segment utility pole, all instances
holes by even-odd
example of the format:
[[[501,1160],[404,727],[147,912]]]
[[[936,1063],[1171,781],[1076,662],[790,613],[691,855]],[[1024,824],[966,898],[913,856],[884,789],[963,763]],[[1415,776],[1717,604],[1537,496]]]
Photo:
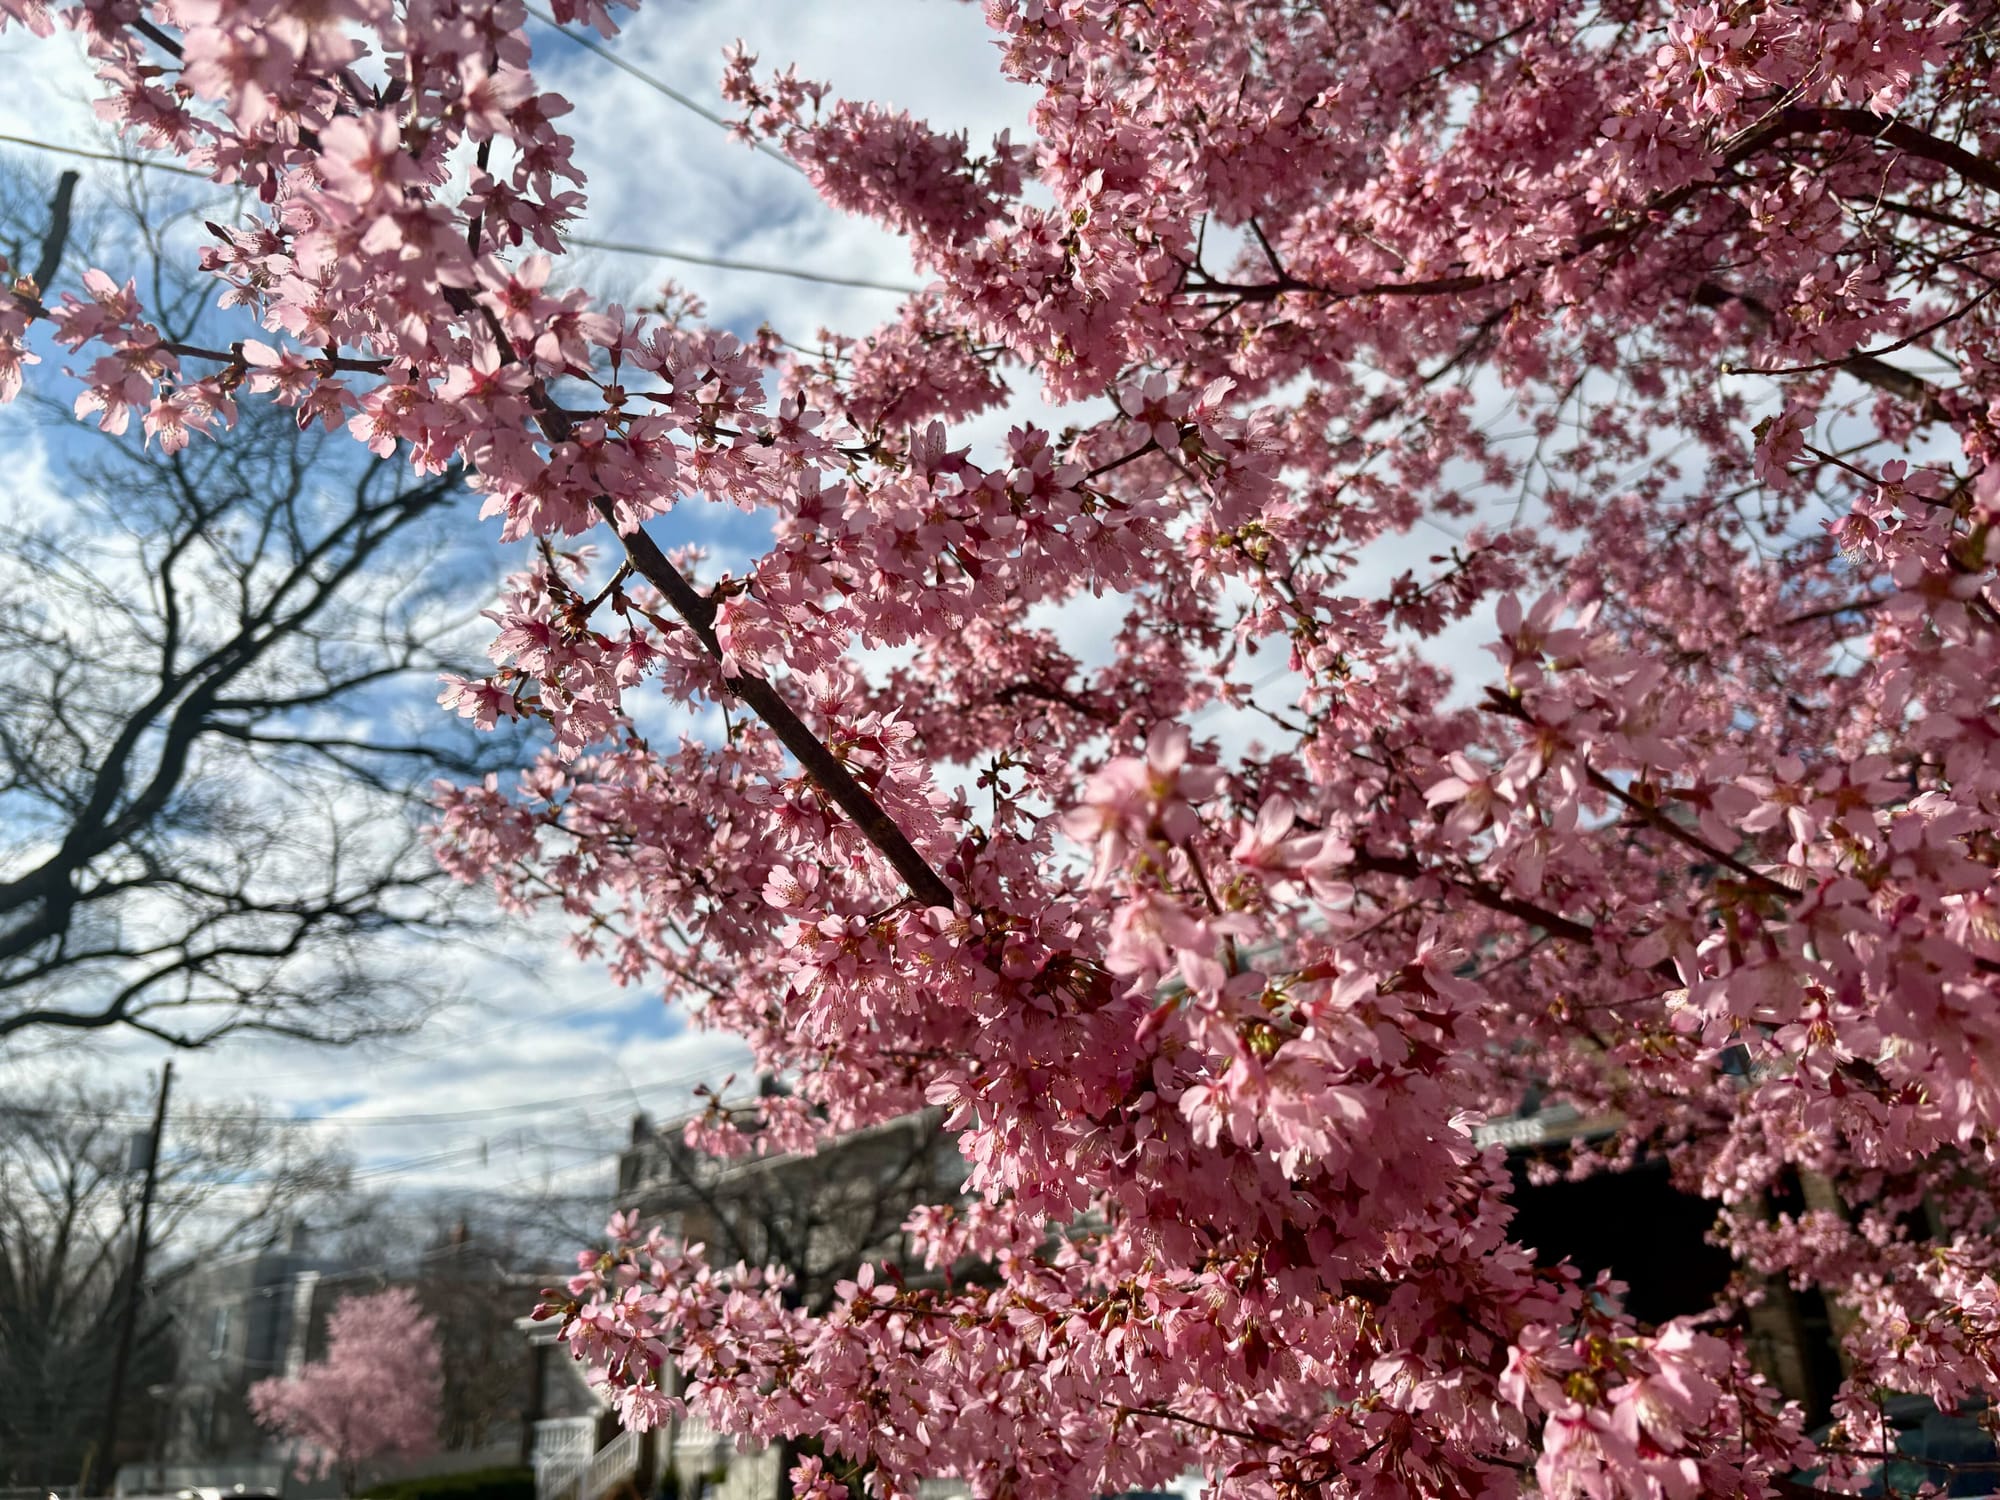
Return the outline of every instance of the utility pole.
[[[110,1493],[116,1476],[116,1454],[124,1391],[142,1296],[149,1237],[151,1208],[154,1200],[173,1065],[168,1059],[163,1066],[154,1119],[146,1149],[145,1172],[136,1236],[129,1265],[125,1298],[107,1396],[107,1406],[89,1488],[92,1494],[102,1495]]]

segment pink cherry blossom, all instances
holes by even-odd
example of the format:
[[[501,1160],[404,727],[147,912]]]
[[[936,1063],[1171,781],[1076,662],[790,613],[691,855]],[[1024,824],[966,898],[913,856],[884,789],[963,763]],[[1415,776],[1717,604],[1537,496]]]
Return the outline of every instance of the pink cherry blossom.
[[[735,50],[718,65],[739,133],[789,154],[832,204],[901,235],[926,284],[874,330],[722,332],[678,290],[637,311],[549,288],[584,186],[516,5],[500,1],[0,0],[7,24],[74,27],[97,70],[103,118],[243,196],[197,261],[257,336],[218,349],[163,334],[124,267],[0,291],[0,398],[51,335],[76,364],[31,372],[110,430],[225,442],[239,386],[426,474],[465,473],[499,535],[539,546],[494,603],[490,672],[445,680],[439,704],[482,727],[527,720],[547,740],[518,776],[438,790],[437,857],[517,914],[560,907],[582,951],[738,1035],[789,1093],[711,1099],[686,1136],[714,1153],[798,1152],[931,1106],[966,1160],[965,1199],[920,1205],[906,1226],[927,1277],[860,1265],[810,1307],[784,1267],[728,1266],[623,1216],[544,1307],[626,1423],[648,1429],[688,1411],[747,1442],[816,1441],[796,1488],[828,1500],[851,1465],[883,1500],[953,1477],[979,1495],[1083,1500],[1200,1471],[1226,1497],[1766,1495],[1799,1469],[1866,1484],[1886,1389],[1954,1406],[2000,1394],[2000,1264],[1990,1247],[2000,1129],[2000,481],[1989,14],[1949,0],[1703,4],[991,0],[995,64],[1026,101],[1028,134],[981,143]],[[1517,1242],[1511,1176],[1473,1134],[1533,1094],[1603,1125],[1530,1164],[1544,1178],[1663,1161],[1742,1271],[1717,1306],[1649,1327],[1609,1278],[1591,1286]],[[1743,1338],[1748,1307],[1780,1280],[1817,1286],[1835,1307],[1846,1377],[1822,1446]],[[770,542],[726,575],[662,524],[691,495],[738,506]],[[1068,411],[983,443],[968,426],[1032,387]],[[612,4],[556,0],[555,16],[615,33]],[[653,735],[654,695],[701,734]]]
[[[337,1473],[344,1488],[352,1491],[363,1464],[383,1456],[419,1457],[435,1447],[441,1380],[435,1321],[421,1312],[414,1294],[405,1288],[342,1298],[327,1319],[327,1355],[292,1375],[267,1378],[250,1387],[249,1402],[257,1421],[298,1444],[298,1469],[301,1479]]]

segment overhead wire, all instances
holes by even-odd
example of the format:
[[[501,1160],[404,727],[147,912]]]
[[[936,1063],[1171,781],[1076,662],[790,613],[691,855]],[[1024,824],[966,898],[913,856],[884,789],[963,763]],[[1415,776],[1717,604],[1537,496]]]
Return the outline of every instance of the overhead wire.
[[[916,295],[920,287],[812,271],[794,267],[711,256],[632,243],[571,235],[564,237],[569,244],[613,253],[663,258],[719,269],[783,276],[813,283],[878,291],[900,295]]]
[[[676,104],[732,135],[736,135],[736,127],[731,121],[624,58],[598,41],[557,21],[551,14],[533,5],[526,5],[527,13],[545,26],[558,32],[571,42],[612,65]],[[797,163],[765,142],[752,139],[749,143],[753,148],[796,173],[804,175]]]
[[[471,1110],[397,1115],[348,1116],[336,1115],[282,1117],[282,1123],[321,1123],[342,1126],[354,1125],[380,1127],[443,1123],[499,1118],[615,1098],[656,1092],[700,1082],[708,1076],[708,1069],[704,1069],[644,1084],[628,1084],[597,1092]]]
[[[565,1173],[577,1173],[598,1162],[609,1162],[623,1155],[628,1148],[622,1145],[586,1144],[530,1137],[524,1131],[508,1136],[472,1140],[435,1150],[352,1165],[343,1180],[350,1185],[431,1173],[449,1166],[490,1165],[495,1158],[524,1158],[558,1151],[576,1154],[584,1159],[558,1169]],[[218,1199],[230,1194],[254,1193],[269,1184],[272,1177],[245,1173],[212,1183],[209,1196]],[[492,1183],[479,1183],[482,1192],[528,1180],[536,1174],[531,1172]]]
[[[304,1114],[288,1115],[206,1112],[199,1117],[203,1122],[246,1123],[285,1127],[320,1124],[338,1127],[405,1127],[507,1118],[561,1108],[687,1087],[705,1080],[712,1070],[705,1068],[649,1082],[629,1084],[588,1093],[465,1110],[376,1115]],[[0,1117],[57,1118],[80,1118],[145,1122],[150,1116],[137,1113],[109,1112],[41,1107],[0,1105]]]
[[[211,180],[208,174],[175,164],[56,144],[11,134],[0,133],[0,142],[51,153],[89,160],[100,161],[206,180]]]
[[[1251,684],[1246,692],[1251,695],[1295,673],[1295,669],[1288,665],[1277,669]],[[1226,708],[1239,707],[1217,697],[1188,717],[1188,723],[1194,723]]]
[[[570,235],[568,243],[613,253],[659,257],[719,269],[780,275],[810,282],[904,295],[913,295],[917,288],[862,278],[855,278],[682,251],[667,251],[658,247]],[[624,58],[595,39],[565,25],[532,4],[524,8],[537,21],[681,107],[734,136],[738,131],[731,121]],[[796,173],[804,174],[797,162],[763,141],[750,140],[752,148]]]
[[[390,1058],[381,1065],[387,1071],[415,1064],[427,1064],[474,1043],[483,1045],[552,1020],[569,1020],[615,1010],[637,1011],[641,1005],[650,1005],[655,1002],[633,990],[625,989],[606,997],[568,1001],[523,1015],[498,1017],[499,1024],[469,1033],[428,1038],[434,1044],[412,1050],[379,1044]],[[255,1074],[256,1083],[269,1078],[316,1077],[326,1070],[322,1067],[279,1074]]]
[[[648,257],[721,270],[781,277],[814,283],[913,296],[920,289],[907,285],[820,272],[780,264],[709,255],[682,249],[576,235],[561,236],[568,244],[610,253]],[[170,163],[83,149],[12,134],[0,134],[0,142],[28,149],[210,181],[208,174]]]
[[[349,1170],[345,1177],[348,1183],[364,1182],[431,1171],[443,1167],[470,1163],[490,1156],[489,1142],[482,1140],[474,1143],[377,1163],[359,1165]]]

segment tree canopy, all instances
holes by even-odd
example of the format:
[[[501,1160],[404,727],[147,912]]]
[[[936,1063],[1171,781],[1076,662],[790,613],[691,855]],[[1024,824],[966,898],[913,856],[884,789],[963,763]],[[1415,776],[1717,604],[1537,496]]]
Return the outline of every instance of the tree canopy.
[[[910,1224],[938,1266],[984,1261],[993,1274],[916,1289],[863,1267],[824,1310],[794,1306],[780,1272],[730,1271],[625,1219],[550,1309],[638,1426],[671,1413],[664,1362],[718,1426],[769,1441],[810,1435],[886,1497],[955,1474],[982,1496],[1090,1496],[1200,1467],[1229,1495],[1714,1495],[1865,1476],[1889,1450],[1885,1391],[1961,1407],[2000,1382],[1992,1156],[2000,1103],[1996,371],[1995,7],[1980,0],[1682,5],[1660,0],[989,0],[1001,69],[1036,92],[1028,138],[983,146],[734,53],[722,76],[744,133],[792,157],[832,203],[900,231],[930,284],[870,335],[739,341],[682,299],[634,312],[549,283],[581,185],[512,0],[0,2],[20,24],[85,31],[112,116],[141,143],[252,191],[202,261],[264,333],[222,348],[163,333],[123,274],[93,267],[75,292],[21,282],[0,304],[0,385],[17,384],[43,333],[91,358],[78,411],[177,448],[228,433],[246,386],[429,476],[461,467],[507,536],[548,542],[503,594],[491,674],[455,677],[444,701],[475,724],[538,720],[550,749],[528,774],[444,797],[441,857],[519,905],[560,902],[625,975],[661,979],[793,1085],[755,1106],[758,1147],[785,1151],[934,1104],[960,1139],[976,1204],[919,1209]],[[1617,1135],[1577,1170],[1657,1155],[1709,1199],[1744,1278],[1712,1315],[1655,1325],[1509,1240],[1509,1177],[1473,1132],[1534,1095],[1617,1117]],[[1740,1323],[1764,1277],[1816,1281],[1842,1304],[1847,1381],[1822,1440],[1746,1358]],[[771,544],[742,575],[713,578],[654,536],[690,495],[767,518]],[[1021,422],[991,452],[953,446],[949,425],[1000,410],[1023,377],[1076,419],[1061,431]],[[627,711],[635,692],[728,709],[725,733],[658,742]],[[1119,610],[1101,665],[1048,622],[1106,594]],[[1491,620],[1493,667],[1442,662],[1437,642]],[[556,18],[617,29],[604,0],[557,0]],[[1806,1176],[1819,1208],[1774,1213],[1774,1194]],[[606,570],[568,541],[595,531],[616,553]],[[725,1148],[736,1124],[720,1110],[697,1140]]]
[[[345,1296],[328,1317],[326,1355],[293,1374],[271,1377],[250,1387],[249,1401],[258,1420],[295,1444],[300,1477],[338,1474],[345,1494],[353,1494],[364,1463],[386,1455],[419,1456],[436,1445],[441,1377],[435,1319],[422,1313],[414,1290],[394,1288],[375,1294]]]

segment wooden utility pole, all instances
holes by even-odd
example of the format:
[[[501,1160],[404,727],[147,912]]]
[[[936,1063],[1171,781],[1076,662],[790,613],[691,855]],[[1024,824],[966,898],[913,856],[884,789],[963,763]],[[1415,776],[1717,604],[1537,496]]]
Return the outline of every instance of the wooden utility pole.
[[[95,1495],[109,1494],[115,1480],[117,1464],[116,1454],[124,1393],[143,1290],[150,1226],[150,1216],[155,1194],[173,1064],[169,1059],[163,1066],[154,1119],[148,1141],[136,1239],[131,1254],[123,1307],[108,1390],[106,1409],[89,1489]]]

